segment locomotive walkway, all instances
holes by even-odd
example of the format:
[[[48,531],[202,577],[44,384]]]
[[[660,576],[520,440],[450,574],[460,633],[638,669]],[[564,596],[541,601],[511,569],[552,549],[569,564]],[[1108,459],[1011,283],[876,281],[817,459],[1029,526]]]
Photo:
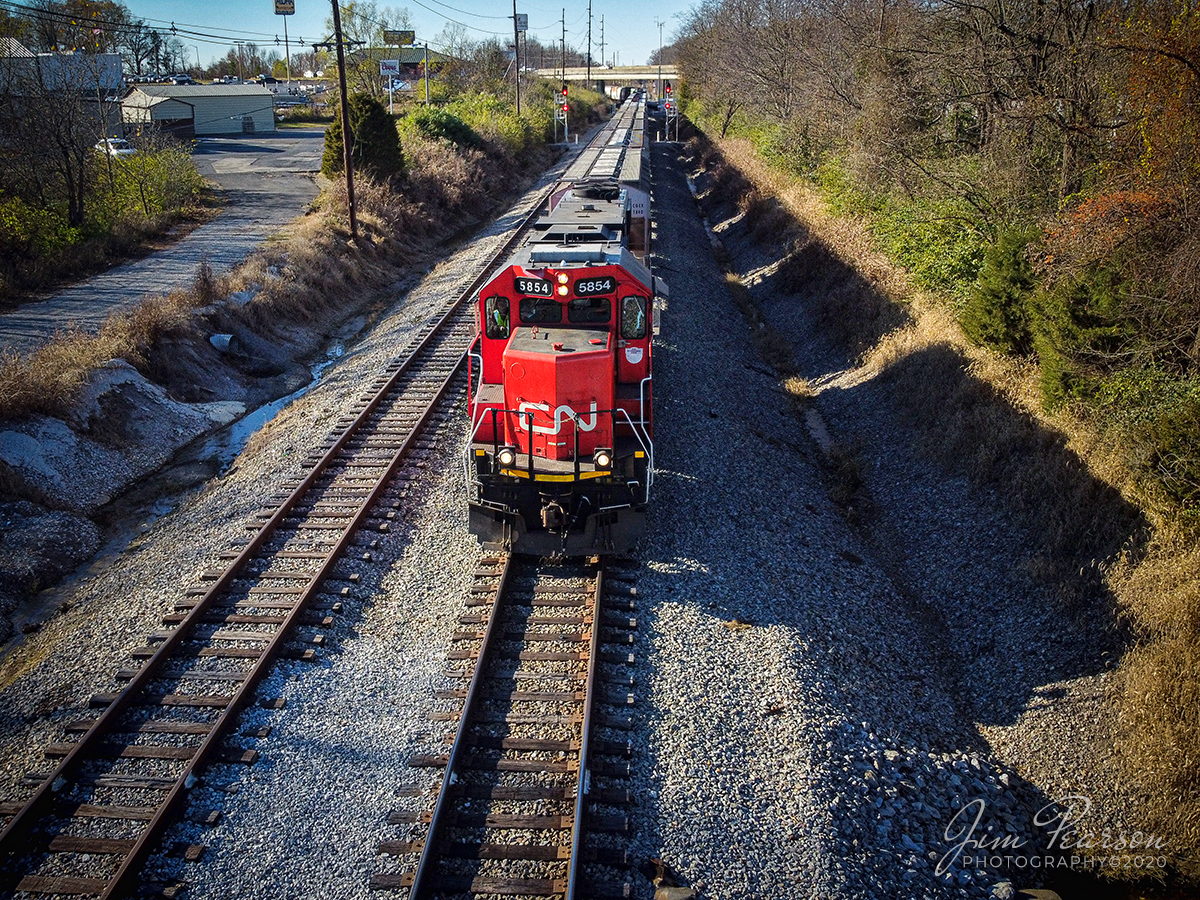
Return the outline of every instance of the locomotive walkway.
[[[217,274],[228,271],[271,235],[297,216],[319,194],[314,178],[319,169],[323,143],[322,128],[286,130],[267,135],[201,138],[192,157],[200,173],[220,187],[227,205],[214,220],[198,228],[167,249],[115,267],[47,298],[0,313],[0,350],[27,354],[43,344],[57,331],[74,326],[93,333],[116,311],[131,308],[148,294],[162,294],[191,284],[200,263],[206,259]]]

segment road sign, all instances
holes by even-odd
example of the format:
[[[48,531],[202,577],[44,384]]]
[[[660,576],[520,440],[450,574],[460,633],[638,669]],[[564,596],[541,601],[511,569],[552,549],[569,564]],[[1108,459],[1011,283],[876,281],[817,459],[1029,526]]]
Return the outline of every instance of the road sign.
[[[274,9],[276,15],[293,15],[295,12],[295,5],[294,0],[274,0]]]
[[[384,30],[383,35],[385,44],[390,45],[407,46],[415,43],[415,31],[411,30]]]
[[[380,60],[380,73],[382,76],[395,75],[399,75],[399,60]]]
[[[391,83],[391,90],[396,91],[410,91],[412,88],[411,82],[400,79],[393,79]]]
[[[528,32],[528,14],[516,14],[516,28],[517,32]]]

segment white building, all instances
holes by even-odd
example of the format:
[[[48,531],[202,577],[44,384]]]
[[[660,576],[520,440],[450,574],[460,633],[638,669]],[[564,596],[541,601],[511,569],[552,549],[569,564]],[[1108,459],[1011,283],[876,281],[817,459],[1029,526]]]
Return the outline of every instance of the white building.
[[[207,135],[272,132],[275,128],[273,94],[264,87],[257,85],[138,85],[122,101],[122,116],[126,127],[132,129],[154,124],[158,128],[180,138]]]

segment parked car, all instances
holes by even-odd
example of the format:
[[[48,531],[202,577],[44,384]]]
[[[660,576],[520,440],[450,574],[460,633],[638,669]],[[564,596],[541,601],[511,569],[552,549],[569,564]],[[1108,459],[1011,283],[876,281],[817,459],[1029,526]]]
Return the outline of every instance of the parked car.
[[[107,138],[94,145],[94,149],[102,153],[115,157],[125,157],[130,156],[136,153],[136,149],[126,140],[122,138]]]
[[[256,79],[261,85],[276,84],[282,83],[279,80],[271,76],[264,74],[260,74]]]

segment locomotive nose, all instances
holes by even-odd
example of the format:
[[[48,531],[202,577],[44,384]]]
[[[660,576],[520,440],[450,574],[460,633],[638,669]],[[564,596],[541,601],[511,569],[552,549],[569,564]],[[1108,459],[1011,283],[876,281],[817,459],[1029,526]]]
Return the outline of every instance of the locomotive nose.
[[[538,335],[522,330],[514,335],[504,353],[505,378],[505,406],[509,411],[506,424],[506,441],[519,448],[520,453],[546,459],[568,461],[574,459],[577,451],[582,459],[591,458],[599,447],[613,447],[613,425],[610,411],[614,406],[613,383],[615,360],[607,332],[573,329],[545,329]]]

